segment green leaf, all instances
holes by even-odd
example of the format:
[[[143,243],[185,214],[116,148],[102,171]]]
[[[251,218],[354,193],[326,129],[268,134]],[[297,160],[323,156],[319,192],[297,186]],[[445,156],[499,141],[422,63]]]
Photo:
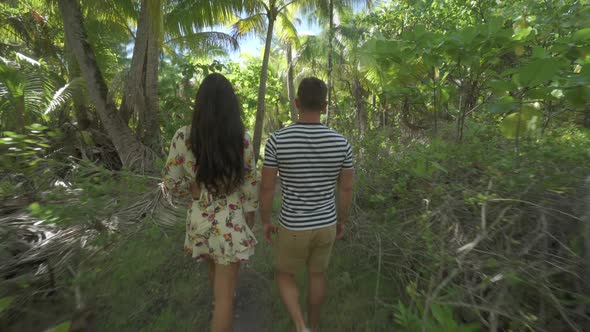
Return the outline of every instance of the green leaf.
[[[448,171],[442,166],[438,163],[434,161],[431,162],[434,167],[438,169],[444,173],[448,174]]]
[[[575,107],[580,108],[585,107],[590,99],[590,87],[586,86],[578,86],[571,89],[566,90],[565,95],[567,101]]]
[[[492,113],[506,113],[511,112],[514,108],[516,104],[514,98],[510,96],[504,96],[500,98],[495,102],[489,106],[488,106],[487,110]]]
[[[516,88],[515,84],[511,81],[507,80],[496,80],[494,81],[490,81],[486,84],[496,93],[501,93],[505,92],[512,91]]]
[[[13,301],[15,299],[12,297],[5,297],[1,299],[0,300],[0,313],[1,313],[7,309]]]
[[[38,202],[34,202],[29,205],[29,209],[33,215],[38,215],[41,211],[41,207],[39,203]]]
[[[585,41],[590,40],[590,28],[585,28],[575,32],[573,35],[574,40],[577,41]]]
[[[551,93],[551,94],[554,98],[559,99],[563,98],[564,96],[563,90],[559,89],[554,89]]]
[[[534,47],[532,53],[532,57],[535,58],[539,59],[548,58],[549,56],[548,52],[543,48],[541,47]]]
[[[528,105],[522,107],[521,111],[507,115],[500,124],[500,131],[506,138],[513,139],[527,135],[536,130],[540,124],[542,116],[541,112],[535,109],[534,107]]]
[[[529,87],[535,86],[545,82],[553,78],[559,71],[559,64],[558,60],[554,59],[536,59],[521,67],[518,72],[519,74],[519,78],[518,80],[521,85]]]
[[[532,31],[532,27],[521,28],[517,27],[514,31],[513,39],[517,40],[521,40],[529,36]]]
[[[68,332],[70,329],[71,322],[70,321],[66,321],[54,327],[49,331],[54,332]]]

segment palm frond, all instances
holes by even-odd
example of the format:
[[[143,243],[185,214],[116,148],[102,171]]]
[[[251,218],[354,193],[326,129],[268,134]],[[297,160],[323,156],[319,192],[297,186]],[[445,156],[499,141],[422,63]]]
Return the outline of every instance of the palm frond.
[[[56,91],[44,112],[44,114],[48,114],[58,108],[63,106],[73,98],[77,94],[83,93],[86,85],[84,80],[80,77],[74,79]]]
[[[278,21],[277,19],[279,29],[277,29],[277,34],[280,41],[285,42],[289,42],[293,44],[297,47],[299,47],[299,40],[297,30],[292,19],[289,18],[285,12],[281,12],[277,14]]]
[[[48,103],[51,94],[54,89],[53,82],[41,73],[33,71],[27,71],[25,74],[26,80],[24,83],[24,98],[25,108],[27,112],[32,112],[38,114],[42,114],[44,107]]]
[[[18,62],[25,62],[30,65],[37,67],[39,67],[41,66],[41,62],[26,56],[23,54],[17,52],[16,55],[15,53]]]
[[[239,38],[244,37],[250,34],[257,33],[261,33],[266,31],[267,25],[268,20],[266,14],[262,13],[258,13],[243,19],[238,20],[232,27],[231,35],[235,38]]]
[[[165,42],[167,44],[181,47],[197,51],[200,53],[206,53],[209,49],[229,48],[236,51],[239,47],[237,39],[230,35],[222,32],[212,31],[203,31],[201,32],[196,32],[179,37],[170,39]]]
[[[164,17],[164,31],[173,37],[177,37],[196,32],[205,27],[210,27],[228,22],[235,18],[235,13],[240,12],[243,8],[243,1],[237,0],[215,1],[189,0],[184,1],[175,1],[165,8]]]

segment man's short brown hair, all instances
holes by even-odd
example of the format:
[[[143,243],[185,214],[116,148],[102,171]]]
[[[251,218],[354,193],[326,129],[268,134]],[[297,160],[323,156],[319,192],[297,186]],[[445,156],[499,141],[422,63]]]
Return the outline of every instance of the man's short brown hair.
[[[325,83],[321,80],[315,77],[306,77],[300,82],[297,93],[297,97],[299,100],[302,109],[307,110],[322,110],[326,106],[327,92],[327,87]]]

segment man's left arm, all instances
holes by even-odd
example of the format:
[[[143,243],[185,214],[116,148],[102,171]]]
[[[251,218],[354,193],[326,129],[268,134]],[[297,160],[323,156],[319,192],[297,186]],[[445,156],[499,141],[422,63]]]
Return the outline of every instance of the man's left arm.
[[[278,169],[273,167],[263,167],[262,172],[260,189],[259,204],[261,219],[263,225],[264,237],[268,243],[272,243],[271,235],[276,232],[276,226],[272,224],[271,220],[272,212],[272,205]]]

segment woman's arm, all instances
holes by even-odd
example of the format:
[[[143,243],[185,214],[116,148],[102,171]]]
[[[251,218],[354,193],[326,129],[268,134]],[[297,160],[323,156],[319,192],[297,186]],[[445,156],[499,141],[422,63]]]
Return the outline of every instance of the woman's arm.
[[[250,137],[246,136],[244,143],[244,155],[245,173],[244,182],[241,188],[241,190],[244,196],[243,208],[246,213],[246,220],[250,228],[254,226],[255,212],[258,206],[258,184],[256,172],[256,167],[253,149],[251,145]]]
[[[180,128],[174,135],[170,148],[169,153],[164,171],[163,178],[164,185],[173,196],[181,198],[187,197],[190,193],[191,177],[185,172],[184,165],[186,162],[186,157],[187,149],[185,141],[187,138],[184,128]]]

